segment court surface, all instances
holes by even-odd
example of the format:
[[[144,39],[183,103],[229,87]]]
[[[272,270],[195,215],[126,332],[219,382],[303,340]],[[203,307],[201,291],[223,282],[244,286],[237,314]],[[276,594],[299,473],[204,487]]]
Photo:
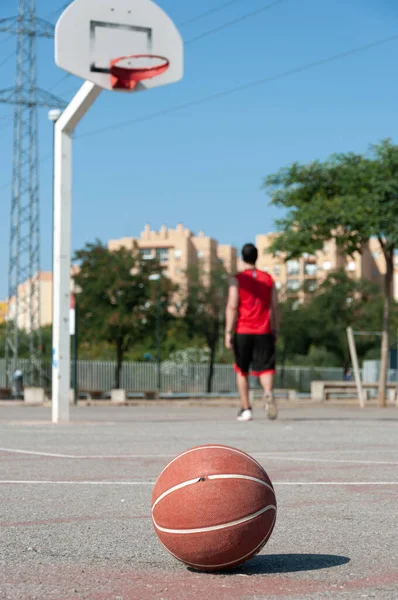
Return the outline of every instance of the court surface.
[[[282,408],[278,422],[267,422],[260,407],[255,410],[256,421],[245,423],[235,422],[235,408],[223,406],[209,408],[176,404],[121,407],[80,407],[73,409],[71,424],[51,425],[49,409],[0,405],[0,599],[178,600],[349,599],[375,598],[393,600],[398,598],[398,452],[398,409],[364,409],[342,406]],[[192,571],[167,554],[157,540],[149,517],[153,481],[171,458],[190,447],[205,443],[225,443],[249,452],[265,467],[275,486],[278,503],[278,517],[273,536],[260,555],[242,567],[225,574],[205,574]]]

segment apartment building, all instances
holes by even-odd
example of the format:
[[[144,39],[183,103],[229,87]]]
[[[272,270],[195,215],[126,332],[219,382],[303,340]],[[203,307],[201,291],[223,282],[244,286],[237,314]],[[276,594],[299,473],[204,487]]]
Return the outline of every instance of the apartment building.
[[[332,270],[344,268],[354,279],[364,278],[382,286],[386,269],[385,261],[378,239],[371,239],[362,252],[351,258],[340,253],[334,239],[327,242],[321,250],[312,255],[304,253],[300,258],[284,262],[283,255],[274,256],[268,251],[277,233],[256,235],[256,242],[259,252],[258,267],[269,272],[274,278],[277,288],[281,290],[281,299],[288,297],[302,301],[307,293],[317,288]],[[221,245],[203,232],[195,235],[181,224],[174,229],[163,227],[157,232],[146,226],[139,237],[131,237],[108,241],[108,249],[115,250],[124,247],[132,250],[137,247],[144,257],[150,258],[157,257],[162,267],[164,274],[182,290],[187,284],[187,272],[191,266],[199,265],[204,273],[209,273],[212,267],[221,263],[229,273],[234,273],[242,269],[242,264],[238,257],[236,248],[230,245]],[[53,316],[52,305],[52,272],[41,272],[39,280],[40,290],[40,313],[42,326],[51,325]],[[393,296],[398,302],[398,253],[395,257],[393,292]],[[19,285],[19,296],[23,306],[26,302],[30,288],[30,282]],[[27,314],[22,313],[19,317],[18,326],[22,329],[30,330]],[[7,313],[7,302],[3,300],[0,304],[0,323],[5,321]],[[15,315],[15,299],[11,299],[10,316]],[[76,271],[75,265],[71,270],[71,290],[73,290],[73,275]],[[175,301],[176,307],[179,301],[177,295]]]
[[[7,315],[8,306],[8,302],[6,301],[0,301],[0,325],[4,323],[5,323]]]
[[[179,223],[175,229],[163,227],[158,231],[152,230],[149,225],[145,226],[144,230],[139,237],[122,238],[117,240],[109,240],[108,245],[109,250],[115,251],[122,247],[133,250],[136,246],[144,258],[149,259],[157,257],[162,267],[164,275],[177,285],[182,290],[187,286],[187,271],[192,267],[200,265],[202,272],[208,273],[217,265],[222,263],[228,272],[237,272],[237,252],[235,248],[229,245],[219,245],[217,241],[207,235],[202,231],[197,235]]]
[[[41,326],[51,325],[53,312],[52,308],[53,304],[52,296],[53,280],[51,272],[40,272],[38,280],[40,299],[40,320]],[[21,307],[27,306],[31,290],[31,280],[28,280],[18,287],[18,296]],[[29,320],[28,311],[20,310],[18,318],[18,328],[30,331],[32,326]],[[16,299],[14,296],[10,301],[8,316],[12,321],[15,318],[16,312]],[[36,301],[33,295],[32,302]]]
[[[325,243],[323,249],[313,254],[303,253],[301,257],[294,259],[285,262],[283,254],[274,255],[269,252],[270,247],[278,234],[273,232],[256,236],[256,242],[259,252],[258,268],[268,271],[273,276],[277,288],[281,290],[282,297],[295,297],[302,302],[307,293],[315,290],[326,278],[331,271],[339,269],[345,269],[347,273],[356,279],[364,278],[375,283],[381,287],[383,285],[386,268],[384,256],[378,240],[372,238],[364,248],[362,253],[357,253],[352,257],[342,254],[337,247],[336,240],[332,239]],[[396,256],[393,296],[398,301],[398,256]]]

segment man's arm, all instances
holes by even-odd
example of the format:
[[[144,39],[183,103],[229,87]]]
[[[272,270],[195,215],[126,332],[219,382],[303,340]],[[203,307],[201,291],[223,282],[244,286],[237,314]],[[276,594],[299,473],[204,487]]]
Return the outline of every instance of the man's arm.
[[[278,334],[280,327],[280,309],[279,305],[277,292],[276,287],[274,282],[272,293],[271,306],[271,318],[272,332],[277,339]]]
[[[232,337],[235,330],[235,327],[238,315],[239,297],[238,282],[234,277],[231,281],[228,294],[228,299],[226,309],[226,321],[225,338],[225,342],[226,348],[231,349],[232,347]]]

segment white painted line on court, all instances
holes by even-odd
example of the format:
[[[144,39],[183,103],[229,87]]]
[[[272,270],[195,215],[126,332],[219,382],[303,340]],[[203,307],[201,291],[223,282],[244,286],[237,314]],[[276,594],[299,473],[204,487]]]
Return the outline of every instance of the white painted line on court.
[[[92,486],[151,486],[155,485],[156,481],[73,481],[51,480],[0,480],[0,485],[75,485],[79,486],[83,485]],[[314,482],[304,481],[278,481],[273,483],[274,486],[393,486],[398,485],[398,481],[362,481],[358,482],[342,481],[318,481]]]
[[[112,460],[125,459],[141,459],[176,458],[176,454],[137,454],[115,455],[79,455],[55,453],[18,449],[4,448],[0,447],[0,452],[55,458],[77,460],[114,459]],[[325,463],[334,464],[355,464],[369,466],[375,465],[398,466],[398,461],[386,461],[364,460],[349,459],[327,458],[318,458],[302,456],[288,456],[279,454],[262,452],[252,452],[253,456],[263,457],[269,460],[277,460],[295,462]]]
[[[394,466],[398,465],[398,462],[394,461],[382,461],[364,460],[346,459],[324,458],[320,458],[281,456],[269,454],[266,458],[270,460],[278,460],[296,462],[328,463],[337,464],[343,463],[348,464],[375,465],[387,465]]]
[[[44,452],[18,449],[0,448],[0,452],[31,455],[40,456],[45,456],[57,458],[68,458],[72,459],[77,458],[73,455],[62,454],[54,453],[50,453]]]
[[[57,458],[63,458],[75,460],[86,459],[115,459],[138,458],[174,458],[176,454],[139,454],[117,455],[79,455],[55,453],[44,452],[19,449],[3,448],[0,447],[0,452],[20,454],[39,456]]]

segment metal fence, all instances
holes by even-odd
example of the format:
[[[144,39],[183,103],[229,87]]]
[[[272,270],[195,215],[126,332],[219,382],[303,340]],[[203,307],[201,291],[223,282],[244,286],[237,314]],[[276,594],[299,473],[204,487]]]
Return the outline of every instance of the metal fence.
[[[187,393],[196,394],[205,393],[209,368],[206,364],[174,363],[167,361],[161,364],[161,392],[166,393]],[[311,388],[311,382],[315,380],[343,380],[343,368],[293,367],[277,368],[275,384],[277,388],[295,389],[299,392],[309,393]],[[80,360],[78,364],[78,386],[80,390],[107,392],[114,387],[116,363],[111,361],[88,361]],[[157,367],[156,363],[126,362],[122,366],[120,387],[132,393],[154,391],[157,387]],[[236,393],[235,375],[231,365],[215,364],[212,388],[214,393]],[[6,388],[6,367],[5,360],[0,359],[0,387]],[[43,367],[44,380],[48,389],[51,385],[51,364],[45,363]],[[29,372],[29,360],[19,360],[16,366],[25,374]],[[389,381],[396,381],[396,371],[389,370]],[[24,375],[24,386],[30,385],[29,376]],[[257,379],[253,378],[252,387],[258,385]]]

